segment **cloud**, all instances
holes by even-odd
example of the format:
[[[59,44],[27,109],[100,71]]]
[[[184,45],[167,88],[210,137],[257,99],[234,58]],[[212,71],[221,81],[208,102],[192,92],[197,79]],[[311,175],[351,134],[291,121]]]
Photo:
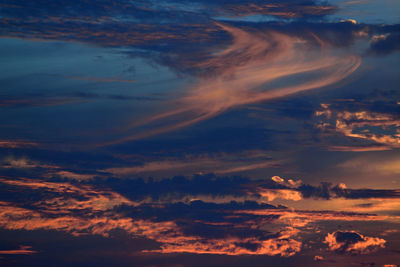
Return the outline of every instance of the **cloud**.
[[[68,104],[75,102],[76,102],[76,99],[63,97],[58,98],[50,97],[36,97],[22,98],[8,97],[4,97],[4,98],[0,100],[0,106],[7,107],[16,107],[37,106],[52,106]]]
[[[235,255],[264,255],[290,257],[300,252],[302,247],[301,232],[298,228],[305,229],[308,224],[324,221],[386,221],[386,216],[348,212],[295,210],[252,201],[208,202],[193,200],[185,203],[172,201],[158,202],[145,197],[138,201],[133,200],[118,190],[109,189],[107,181],[99,185],[71,182],[53,182],[35,179],[5,179],[0,179],[2,191],[0,206],[0,227],[9,230],[55,230],[69,233],[75,236],[89,235],[98,235],[109,238],[116,229],[123,230],[130,238],[141,237],[155,241],[160,245],[156,248],[145,250],[141,253],[181,253]],[[232,183],[226,179],[205,182],[202,176],[196,183],[202,182],[203,188],[196,186],[190,186],[190,180],[179,179],[168,181],[148,182],[152,193],[159,195],[158,191],[171,193],[183,190],[187,196],[197,191],[224,194],[234,193],[235,185],[239,194],[246,194],[248,188],[241,188],[239,181],[250,181],[242,179]],[[352,250],[366,251],[378,241],[367,237],[362,237],[365,242],[353,246]],[[137,188],[131,184],[123,184],[128,180],[119,180],[126,192],[143,191],[143,184]],[[271,185],[281,187],[285,179],[274,177],[279,183],[270,180]],[[6,200],[9,191],[13,192],[11,200]],[[223,187],[224,181],[229,187]],[[135,193],[130,194],[135,199]]]
[[[3,160],[3,165],[0,166],[3,168],[18,168],[16,169],[25,168],[36,168],[41,166],[38,162],[25,158],[18,158],[8,157]]]
[[[60,167],[53,165],[40,163],[40,162],[24,157],[17,158],[13,157],[9,156],[11,157],[7,157],[2,160],[3,165],[0,165],[0,168],[4,168],[8,169],[12,168],[13,169],[19,169],[34,168],[53,169],[57,169]]]
[[[318,4],[313,1],[303,1],[287,3],[284,1],[277,1],[270,3],[257,3],[257,0],[252,3],[246,2],[240,3],[240,0],[239,3],[235,3],[227,4],[221,6],[221,12],[226,13],[228,15],[238,16],[257,15],[255,14],[264,15],[275,16],[283,18],[299,18],[320,17],[328,15],[333,13],[338,9],[331,5],[326,5]]]
[[[189,177],[176,176],[172,178],[166,178],[158,180],[149,179],[145,180],[139,178],[131,179],[111,178],[107,179],[101,178],[96,178],[86,183],[100,183],[120,193],[129,198],[139,201],[148,198],[159,201],[168,201],[177,200],[181,201],[191,199],[224,200],[246,199],[261,202],[265,201],[284,200],[289,200],[298,201],[308,199],[347,199],[377,201],[387,201],[387,203],[400,199],[400,191],[397,189],[360,189],[348,188],[345,184],[341,183],[336,185],[329,183],[322,183],[319,185],[313,185],[301,183],[301,180],[289,182],[291,179],[287,180],[275,177],[271,179],[254,180],[247,178],[235,176],[227,177],[209,174],[207,175],[196,175]],[[273,181],[277,180],[281,182]]]
[[[389,33],[382,35],[376,35],[372,38],[369,51],[371,54],[380,55],[386,55],[400,50],[400,30],[398,29],[397,28],[397,32]]]
[[[83,92],[77,92],[72,94],[72,97],[79,99],[91,100],[94,99],[100,99],[121,100],[127,100],[146,101],[157,101],[162,100],[161,98],[150,96],[133,96],[129,95],[113,94],[102,94]]]
[[[301,192],[303,197],[308,198],[312,197],[317,198],[329,199],[332,198],[358,199],[371,199],[375,198],[378,199],[388,199],[392,198],[395,199],[400,197],[400,191],[395,189],[382,190],[376,189],[351,189],[343,186],[343,184],[333,185],[329,183],[322,183],[318,186],[315,186],[304,184],[297,189]]]
[[[35,147],[39,146],[39,144],[34,142],[18,140],[0,140],[0,148],[14,148],[12,149],[18,148],[31,147]]]
[[[341,231],[337,231],[329,234],[325,238],[324,243],[328,244],[330,250],[344,253],[359,254],[366,254],[374,251],[380,248],[384,248],[386,241],[383,239],[376,237],[370,237],[364,236],[354,231],[346,231],[348,232]]]
[[[233,43],[227,48],[217,53],[213,58],[197,63],[202,68],[211,69],[219,75],[204,79],[190,89],[187,95],[178,100],[178,108],[134,123],[129,127],[134,128],[151,124],[156,124],[160,121],[170,121],[174,122],[164,126],[147,129],[141,133],[136,134],[106,143],[108,145],[139,139],[179,129],[216,116],[230,109],[240,106],[278,98],[304,91],[331,85],[346,78],[358,68],[361,62],[359,57],[352,55],[338,57],[328,51],[321,53],[313,54],[305,41],[276,31],[254,32],[218,23],[219,27],[233,36]],[[273,85],[277,82],[301,74],[314,74],[313,78],[292,84]]]
[[[107,168],[99,171],[101,172],[110,173],[115,176],[120,177],[150,176],[154,177],[159,176],[165,177],[167,175],[183,175],[187,173],[204,174],[211,173],[221,175],[239,173],[253,170],[278,167],[281,163],[280,161],[272,160],[269,156],[264,153],[259,153],[252,151],[244,151],[244,152],[229,154],[221,154],[189,155],[182,158],[169,158],[164,160],[154,161],[148,161],[142,165]]]
[[[88,81],[98,83],[129,83],[136,82],[136,80],[133,80],[125,79],[117,77],[111,78],[99,77],[81,76],[67,76],[67,78],[72,79]]]
[[[19,97],[11,96],[4,96],[0,101],[0,106],[16,108],[17,107],[24,107],[47,106],[56,106],[60,105],[80,103],[85,103],[97,99],[124,100],[147,101],[155,101],[160,100],[160,98],[147,96],[136,96],[116,94],[99,94],[83,92],[78,92],[71,94],[63,95],[56,97],[44,96],[23,96]],[[116,81],[109,80],[111,81],[101,81],[104,82],[129,82],[127,81]],[[6,145],[5,141],[0,141],[0,147]],[[12,145],[12,143],[8,143],[8,145]]]
[[[275,176],[271,178],[272,183],[267,181],[254,181],[243,184],[243,186],[250,195],[258,195],[267,198],[270,202],[277,198],[297,201],[308,198],[323,199],[333,199],[337,198],[352,199],[363,199],[386,200],[392,199],[394,201],[400,198],[400,190],[394,189],[356,189],[348,188],[343,182],[336,185],[330,183],[324,182],[317,186],[303,183],[301,180],[294,181],[290,179],[286,181],[286,180],[278,176]]]
[[[7,250],[0,250],[0,255],[26,255],[38,253],[38,252],[31,249],[33,247],[29,246],[20,246],[19,249]]]
[[[366,146],[362,147],[352,146],[331,146],[327,148],[329,151],[333,151],[352,152],[361,152],[380,151],[386,151],[391,150],[393,149],[389,146]]]
[[[33,190],[40,190],[42,196],[46,196],[45,191],[54,192],[56,196],[50,197],[47,193],[47,198],[33,202],[25,202],[22,208],[15,203],[0,201],[0,227],[10,230],[35,230],[39,229],[63,231],[78,236],[88,234],[101,235],[107,238],[114,229],[121,229],[133,236],[140,236],[157,241],[161,244],[160,248],[150,252],[170,253],[183,252],[201,254],[214,254],[237,255],[247,254],[291,256],[300,251],[302,243],[291,238],[299,233],[295,229],[285,228],[271,236],[251,235],[251,229],[246,230],[250,233],[243,236],[234,234],[239,224],[231,229],[229,221],[225,224],[221,224],[229,234],[230,238],[206,238],[196,231],[191,233],[180,225],[180,216],[167,209],[168,214],[172,215],[172,220],[160,221],[161,217],[156,221],[142,218],[143,216],[128,216],[116,207],[123,205],[127,208],[133,209],[137,207],[141,210],[147,206],[137,206],[139,204],[128,200],[117,193],[104,189],[100,190],[92,187],[83,185],[79,186],[67,183],[57,183],[33,180],[8,180],[2,179],[0,182],[15,187],[24,187]],[[199,208],[201,204],[209,212],[218,212],[222,205],[193,202],[193,206],[188,209]],[[229,207],[235,209],[237,204],[232,203],[226,206],[225,210],[229,215]],[[153,209],[162,211],[163,207],[156,205]],[[193,227],[194,222],[190,220],[191,227]],[[209,226],[218,227],[218,223]],[[242,227],[248,227],[245,223]]]
[[[40,192],[45,197],[49,197],[49,199],[44,199],[44,202],[35,202],[30,204],[34,205],[38,205],[42,207],[42,209],[52,212],[62,211],[66,213],[73,214],[74,210],[79,209],[84,209],[88,208],[94,211],[106,210],[118,205],[126,204],[129,205],[136,205],[135,202],[131,201],[119,194],[108,190],[97,190],[90,186],[86,185],[77,186],[69,183],[63,183],[49,182],[41,180],[27,179],[23,179],[15,180],[0,178],[0,183],[14,187],[29,189],[32,194],[35,191]],[[18,198],[14,196],[14,200],[15,202]],[[80,196],[80,198],[73,198],[76,196]]]
[[[282,231],[278,237],[265,240],[259,240],[254,238],[248,239],[240,239],[234,238],[215,240],[194,240],[190,242],[184,242],[180,244],[170,244],[162,245],[160,250],[157,252],[168,253],[183,253],[206,254],[242,255],[266,255],[275,256],[277,255],[285,257],[293,256],[301,250],[302,243],[290,238],[290,235],[286,234],[286,231]]]
[[[279,209],[259,209],[257,210],[244,210],[236,211],[236,213],[241,214],[248,214],[260,216],[271,216],[275,217],[278,221],[294,227],[303,227],[307,226],[312,223],[326,221],[380,221],[384,220],[388,218],[388,216],[381,216],[373,214],[357,213],[353,212],[333,211],[323,211],[301,210]]]
[[[289,200],[298,201],[302,199],[302,196],[300,192],[292,190],[282,189],[261,189],[257,192],[262,198],[266,198],[268,201],[272,201],[276,199],[284,199]]]
[[[256,14],[274,16],[282,18],[307,18],[320,17],[331,14],[338,9],[333,6],[315,1],[273,1],[269,3],[264,3],[257,0],[251,1],[220,1],[216,2],[207,0],[201,0],[193,1],[190,7],[183,1],[172,0],[159,2],[151,1],[145,1],[133,2],[122,0],[115,1],[112,3],[101,1],[95,4],[85,0],[80,0],[73,3],[67,1],[63,1],[58,5],[51,5],[45,6],[47,2],[40,0],[31,4],[27,4],[23,1],[15,1],[11,2],[7,1],[2,5],[4,15],[10,18],[18,18],[24,16],[31,20],[35,19],[40,21],[89,22],[93,24],[98,24],[106,22],[123,20],[129,18],[129,14],[135,14],[134,22],[156,22],[154,15],[159,13],[159,21],[175,22],[181,19],[188,21],[201,21],[212,16],[222,16],[226,15],[241,16]]]
[[[278,176],[274,176],[270,179],[277,183],[285,186],[289,188],[298,188],[303,182],[300,180],[295,181],[291,179],[286,180]]]
[[[373,144],[377,144],[380,146],[369,145],[362,147],[356,147],[340,146],[330,148],[330,150],[347,151],[372,151],[387,150],[390,148],[400,148],[400,119],[395,114],[381,113],[364,110],[354,112],[350,111],[338,111],[330,108],[326,105],[321,105],[322,110],[318,110],[315,114],[319,121],[317,127],[325,132],[334,131],[350,138],[361,139],[371,142]]]
[[[335,6],[318,1],[294,1],[288,0],[265,3],[257,0],[251,1],[211,1],[207,0],[195,1],[189,7],[185,1],[137,1],[133,2],[121,0],[110,2],[103,1],[93,4],[86,0],[80,0],[72,2],[63,0],[56,5],[43,0],[28,4],[22,0],[5,2],[1,8],[0,36],[38,40],[56,40],[82,42],[109,47],[122,47],[129,50],[128,54],[149,58],[177,70],[182,70],[186,73],[194,72],[198,74],[205,72],[192,65],[211,56],[215,52],[221,50],[221,43],[226,44],[227,36],[213,22],[217,19],[232,17],[236,19],[247,21],[246,25],[256,29],[263,26],[270,29],[286,32],[293,36],[308,36],[309,41],[320,42],[337,46],[352,44],[355,38],[391,33],[391,37],[384,42],[371,43],[371,50],[392,52],[396,39],[390,40],[398,35],[398,25],[365,25],[353,24],[352,20],[338,23],[305,22],[309,19],[321,18],[338,10]],[[278,19],[277,23],[270,22],[263,25],[259,23],[250,24],[246,18],[253,15],[262,16],[273,16]]]
[[[69,171],[61,170],[63,171],[58,171],[52,174],[59,176],[63,178],[79,180],[84,180],[93,179],[94,175],[88,174],[81,174]]]
[[[400,174],[400,158],[396,157],[387,158],[381,157],[377,158],[371,157],[361,157],[363,156],[345,161],[342,163],[338,164],[338,167],[341,168],[352,171],[356,170],[361,172],[368,173],[378,173],[388,175],[393,175]]]
[[[377,198],[373,199],[370,199],[366,202],[358,204],[353,205],[353,206],[348,208],[348,210],[351,210],[359,212],[377,212],[392,211],[396,212],[397,211],[400,204],[400,198],[389,199],[381,198]]]
[[[322,256],[317,255],[315,256],[314,257],[314,261],[323,261],[324,259],[324,257]]]

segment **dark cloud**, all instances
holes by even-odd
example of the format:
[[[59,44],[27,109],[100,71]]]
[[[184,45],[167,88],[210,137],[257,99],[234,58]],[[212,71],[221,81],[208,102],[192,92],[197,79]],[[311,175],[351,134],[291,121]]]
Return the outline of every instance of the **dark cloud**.
[[[227,14],[238,16],[255,14],[276,16],[286,18],[306,18],[322,16],[335,12],[336,8],[330,5],[311,1],[271,1],[267,3],[263,1],[225,1],[216,3],[215,1],[197,1],[198,7],[191,9],[180,1],[165,1],[158,3],[147,1],[99,1],[94,4],[90,1],[81,0],[76,2],[65,1],[57,4],[43,0],[30,3],[21,0],[2,3],[1,13],[3,17],[0,23],[0,35],[4,37],[26,38],[84,42],[107,47],[124,47],[130,50],[125,52],[133,56],[142,56],[168,66],[176,71],[199,75],[216,74],[215,66],[206,67],[198,62],[207,62],[211,55],[230,42],[229,34],[216,25],[212,16]],[[371,43],[371,49],[379,54],[389,53],[395,50],[398,37],[398,26],[381,26],[361,24],[355,24],[351,22],[325,23],[295,21],[290,23],[272,22],[261,23],[243,22],[224,22],[253,31],[259,31],[259,36],[263,32],[276,31],[299,37],[317,45],[321,42],[339,47],[349,46],[358,38],[364,38],[384,34],[388,36]],[[209,10],[213,10],[209,15]]]
[[[245,186],[251,181],[246,178],[238,177],[217,177],[213,175],[204,176],[200,175],[197,175],[192,178],[181,177],[177,176],[170,179],[164,179],[157,181],[150,179],[146,181],[142,179],[121,179],[115,178],[111,179],[94,181],[95,184],[102,184],[130,198],[135,199],[140,199],[150,196],[154,199],[170,195],[179,198],[188,195],[201,195],[224,196],[228,195],[239,196],[243,196],[247,195]]]
[[[85,0],[81,0],[76,2],[64,1],[56,3],[44,0],[29,2],[21,0],[17,1],[4,1],[2,4],[3,14],[10,17],[18,17],[25,16],[28,18],[53,19],[57,18],[63,20],[74,18],[85,21],[86,20],[96,23],[100,23],[106,19],[139,21],[148,20],[156,20],[160,22],[164,20],[191,20],[220,15],[244,16],[256,14],[267,15],[285,18],[306,18],[319,17],[331,14],[335,12],[337,8],[331,5],[311,0],[293,0],[279,1],[274,0],[268,2],[256,0],[250,2],[241,0],[229,1],[218,1],[200,0],[192,1],[192,6],[187,5],[185,1],[178,0],[150,1],[137,1],[133,2],[125,0],[120,0],[111,2],[107,1],[98,1],[95,3]],[[157,13],[157,19],[154,17]]]
[[[387,218],[368,214],[325,211],[316,211],[294,210],[253,201],[236,201],[227,199],[221,202],[216,201],[190,200],[185,202],[169,200],[165,202],[135,197],[133,191],[125,196],[114,189],[107,188],[113,183],[86,183],[51,181],[28,179],[1,179],[0,226],[8,230],[28,231],[51,230],[68,233],[76,237],[85,236],[98,236],[109,238],[123,237],[130,242],[139,238],[154,241],[154,246],[142,245],[140,253],[156,252],[164,254],[177,253],[235,255],[263,255],[289,257],[301,252],[302,243],[299,239],[301,231],[295,227],[303,228],[311,222],[328,221],[360,221],[383,220]],[[333,240],[329,234],[325,242],[335,251],[338,243],[343,251],[366,253],[385,243],[381,239],[365,237],[361,235],[352,235],[358,239],[354,241],[346,235],[336,234]],[[272,184],[277,190],[286,185],[290,188],[296,188],[297,182],[284,181],[275,177]],[[165,182],[166,190],[173,191],[171,181],[177,186],[182,183],[191,183],[181,178]],[[155,188],[156,182],[148,182]],[[139,193],[143,188],[135,188]],[[218,188],[221,192],[225,188]],[[181,189],[189,187],[185,185]]]

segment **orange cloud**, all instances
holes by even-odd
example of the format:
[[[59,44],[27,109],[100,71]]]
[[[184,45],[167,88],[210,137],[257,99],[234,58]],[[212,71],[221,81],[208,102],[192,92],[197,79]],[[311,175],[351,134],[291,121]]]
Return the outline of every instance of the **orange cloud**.
[[[11,250],[0,250],[0,255],[25,255],[34,254],[38,252],[30,249],[33,247],[29,246],[20,246],[20,248],[19,249]]]
[[[322,221],[379,221],[384,220],[388,218],[388,216],[382,216],[371,214],[366,214],[350,212],[330,211],[311,211],[301,210],[279,209],[269,209],[265,210],[244,210],[235,212],[238,214],[249,214],[261,216],[274,216],[278,217],[278,221],[290,226],[297,227],[303,227],[313,222]]]
[[[329,233],[325,238],[324,243],[328,244],[329,250],[336,251],[354,253],[366,254],[374,251],[379,248],[384,248],[386,241],[383,239],[375,237],[370,237],[364,236],[354,231],[344,232],[338,231],[333,233]]]
[[[346,146],[331,146],[327,149],[330,151],[334,151],[351,152],[359,152],[378,151],[387,151],[393,149],[389,146],[370,146],[364,147]]]
[[[176,244],[164,244],[158,252],[165,253],[182,253],[209,254],[241,255],[267,255],[274,256],[279,255],[285,257],[292,256],[301,250],[302,243],[291,238],[294,235],[296,235],[298,231],[289,227],[280,232],[278,237],[265,240],[259,240],[255,238],[247,238],[241,239],[237,238],[215,239],[198,239]]]
[[[360,221],[384,220],[388,217],[369,214],[362,214],[351,212],[317,211],[310,211],[283,209],[273,209],[233,211],[226,218],[230,216],[245,219],[240,223],[232,223],[228,221],[204,222],[197,220],[196,222],[227,229],[231,228],[255,229],[263,231],[263,226],[271,222],[280,227],[278,232],[267,238],[230,236],[221,238],[211,238],[193,234],[188,234],[174,221],[157,221],[128,217],[123,213],[119,213],[117,207],[121,205],[137,207],[140,203],[133,202],[119,194],[107,189],[97,189],[88,185],[65,183],[57,183],[45,181],[28,179],[13,180],[0,178],[0,182],[11,186],[28,188],[35,191],[59,193],[48,198],[22,206],[4,201],[0,202],[0,227],[9,230],[35,230],[39,229],[63,231],[77,236],[91,234],[108,237],[114,229],[121,229],[131,236],[139,236],[150,239],[160,243],[159,249],[143,252],[174,253],[215,254],[232,255],[265,255],[289,257],[299,252],[303,243],[295,238],[300,231],[293,227],[304,227],[313,222],[333,220]],[[365,251],[384,243],[379,239],[363,237],[363,242],[352,245],[351,250]],[[246,218],[245,214],[258,215],[259,219]],[[274,177],[278,182],[284,180]],[[151,205],[160,205],[155,203]]]
[[[290,227],[282,229],[276,236],[266,240],[262,240],[255,238],[244,238],[234,237],[219,239],[206,238],[184,234],[175,222],[170,221],[160,222],[126,217],[114,211],[114,207],[122,204],[129,205],[136,205],[117,193],[104,190],[97,190],[85,185],[78,186],[67,183],[56,183],[24,179],[20,180],[12,180],[0,179],[0,182],[15,186],[27,187],[33,190],[48,190],[61,193],[62,197],[56,197],[33,203],[35,210],[21,207],[9,202],[0,201],[0,227],[9,230],[33,230],[42,229],[68,232],[74,235],[95,234],[107,237],[113,229],[121,229],[133,236],[140,236],[155,240],[161,244],[160,249],[150,252],[169,253],[183,252],[201,254],[207,253],[212,254],[239,255],[245,254],[262,255],[278,255],[286,257],[291,256],[300,251],[302,242],[292,239],[299,231]],[[68,194],[78,195],[78,198],[67,197]],[[84,211],[84,216],[76,211]]]
[[[359,57],[351,55],[341,56],[335,55],[326,50],[322,53],[315,53],[310,50],[310,45],[306,41],[273,31],[267,32],[249,32],[245,30],[222,24],[216,24],[221,28],[231,34],[233,38],[233,44],[210,59],[196,64],[200,67],[214,70],[216,76],[203,79],[190,89],[188,94],[177,101],[173,106],[179,106],[174,110],[139,121],[128,127],[137,128],[144,125],[153,124],[161,120],[174,122],[165,126],[154,127],[136,134],[106,144],[113,144],[147,137],[178,129],[213,117],[238,106],[274,99],[304,91],[331,85],[346,78],[358,68],[361,61]],[[290,85],[276,85],[276,83],[286,78],[300,74],[314,74],[312,79],[302,80]]]
[[[282,199],[289,200],[298,201],[302,199],[302,194],[298,191],[286,189],[272,189],[258,188],[256,192],[262,197],[267,199],[268,201],[272,201],[276,199]]]
[[[131,201],[119,194],[115,192],[107,190],[96,190],[90,186],[84,185],[76,186],[69,183],[57,183],[28,179],[12,180],[0,178],[0,182],[9,185],[29,188],[33,190],[45,190],[61,194],[60,196],[44,200],[35,204],[44,211],[51,213],[56,213],[60,212],[73,214],[74,210],[82,210],[87,209],[88,214],[98,211],[105,211],[111,209],[116,206],[124,204],[134,206],[138,204]],[[82,198],[72,198],[71,195],[78,195]]]
[[[300,180],[295,181],[291,179],[288,179],[286,182],[285,179],[278,176],[273,176],[271,179],[275,182],[279,184],[283,185],[290,188],[296,188],[302,185],[303,182]]]
[[[336,147],[331,147],[330,150],[343,151],[382,151],[400,147],[400,120],[394,117],[392,114],[380,113],[365,111],[351,112],[347,111],[335,112],[329,109],[329,106],[321,104],[322,110],[316,111],[315,115],[321,119],[320,124],[317,126],[321,129],[326,130],[330,128],[334,128],[336,132],[340,133],[348,137],[357,138],[371,141],[383,145],[381,146],[353,147],[340,146]],[[391,128],[389,127],[395,127],[395,133],[386,132],[384,131]],[[379,128],[381,133],[374,133],[372,127]],[[325,122],[324,119],[335,119],[334,123]]]
[[[323,261],[324,259],[324,257],[322,256],[317,255],[315,256],[314,257],[314,261]]]
[[[301,242],[291,239],[273,238],[265,241],[261,241],[254,239],[241,239],[207,240],[203,242],[198,241],[194,242],[178,244],[169,244],[163,245],[161,250],[157,251],[163,253],[183,253],[206,254],[242,255],[266,255],[275,256],[277,255],[285,257],[292,256],[301,250]],[[240,246],[240,243],[248,245],[255,245],[258,249],[253,250]],[[234,243],[239,243],[238,245]]]

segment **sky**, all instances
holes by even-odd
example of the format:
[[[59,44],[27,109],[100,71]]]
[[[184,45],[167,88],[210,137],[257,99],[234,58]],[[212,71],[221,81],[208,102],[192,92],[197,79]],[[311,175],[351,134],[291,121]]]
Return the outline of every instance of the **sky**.
[[[141,267],[234,266],[400,266],[400,2],[395,0],[264,0],[160,0],[100,0],[52,1],[0,0],[0,266],[137,266]]]

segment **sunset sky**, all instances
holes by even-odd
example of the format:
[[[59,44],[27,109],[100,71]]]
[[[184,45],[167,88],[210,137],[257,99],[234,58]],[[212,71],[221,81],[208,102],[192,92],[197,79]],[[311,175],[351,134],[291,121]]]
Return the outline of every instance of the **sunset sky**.
[[[141,267],[266,266],[400,266],[400,0],[194,0],[190,1],[178,0],[0,0],[0,266],[137,266]]]

